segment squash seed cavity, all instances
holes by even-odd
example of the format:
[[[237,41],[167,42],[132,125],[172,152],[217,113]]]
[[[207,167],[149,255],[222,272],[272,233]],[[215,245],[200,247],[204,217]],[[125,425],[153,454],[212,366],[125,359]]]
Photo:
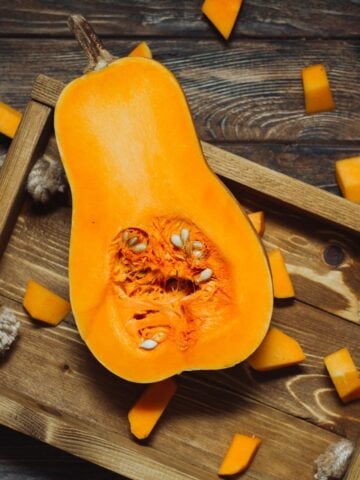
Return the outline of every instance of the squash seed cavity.
[[[227,269],[225,262],[217,249],[196,225],[187,219],[158,217],[140,227],[130,227],[123,229],[115,238],[110,247],[111,279],[117,299],[120,303],[119,310],[124,311],[124,325],[127,333],[140,348],[150,352],[165,342],[173,342],[179,350],[185,350],[198,341],[200,328],[211,329],[212,318],[220,318],[222,312],[230,306],[230,295],[226,294],[228,278]]]

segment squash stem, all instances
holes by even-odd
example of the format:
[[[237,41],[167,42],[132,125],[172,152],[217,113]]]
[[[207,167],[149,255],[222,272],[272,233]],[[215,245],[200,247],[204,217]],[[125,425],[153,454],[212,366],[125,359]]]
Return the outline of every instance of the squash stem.
[[[85,71],[86,72],[93,70],[98,70],[106,66],[116,59],[106,50],[90,24],[82,15],[70,15],[68,18],[68,25],[70,29],[87,56],[89,63]]]

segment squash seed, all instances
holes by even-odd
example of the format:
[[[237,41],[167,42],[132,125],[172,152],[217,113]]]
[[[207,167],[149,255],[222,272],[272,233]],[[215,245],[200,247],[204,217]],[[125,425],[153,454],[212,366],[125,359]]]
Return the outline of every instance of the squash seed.
[[[133,236],[135,237],[130,238],[127,243],[128,243],[128,244],[130,247],[134,245],[138,242],[138,238],[137,236]]]
[[[213,273],[212,269],[208,268],[205,268],[205,269],[201,271],[199,275],[196,277],[195,281],[196,283],[200,283],[204,282],[208,280],[212,277]]]
[[[131,247],[131,248],[134,252],[138,253],[142,252],[146,250],[147,246],[145,243],[139,243]]]
[[[154,349],[158,344],[155,340],[151,339],[146,339],[138,346],[143,349],[150,350]]]
[[[182,243],[186,243],[188,241],[189,237],[189,229],[187,228],[182,228],[180,232],[180,236],[182,241],[184,242]]]
[[[178,248],[183,248],[184,245],[182,240],[180,236],[181,235],[176,234],[172,234],[170,239],[172,244]]]

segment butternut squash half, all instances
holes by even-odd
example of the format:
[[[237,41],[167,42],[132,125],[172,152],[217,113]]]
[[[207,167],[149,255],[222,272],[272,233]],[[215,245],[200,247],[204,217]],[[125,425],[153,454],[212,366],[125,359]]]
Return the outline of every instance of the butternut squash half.
[[[155,382],[185,370],[204,369],[220,369],[231,366],[247,358],[259,345],[267,332],[272,312],[273,296],[270,271],[262,246],[248,219],[232,196],[209,168],[204,158],[185,97],[175,77],[161,64],[151,59],[128,57],[116,61],[96,72],[89,73],[70,83],[61,94],[55,112],[55,131],[61,155],[72,192],[73,210],[69,267],[71,305],[80,334],[97,359],[112,372],[123,378],[140,383]]]

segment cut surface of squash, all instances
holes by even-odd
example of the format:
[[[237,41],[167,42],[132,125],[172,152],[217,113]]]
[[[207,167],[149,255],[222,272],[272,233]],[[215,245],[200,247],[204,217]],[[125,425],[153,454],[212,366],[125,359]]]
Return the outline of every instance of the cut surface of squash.
[[[247,359],[247,363],[256,370],[261,371],[266,371],[286,367],[297,364],[305,360],[305,355],[301,347],[297,341],[280,330],[276,328],[272,327],[269,331],[259,348]]]
[[[245,471],[250,465],[261,443],[261,439],[253,436],[248,436],[236,433],[234,436],[221,465],[218,471],[218,475],[224,476],[233,475]]]
[[[324,362],[333,383],[339,396],[344,403],[358,399],[360,399],[360,377],[355,364],[348,349],[347,348],[343,348],[325,357]]]
[[[128,413],[128,417],[131,433],[137,438],[141,440],[147,438],[150,434],[172,398],[176,392],[177,386],[175,382],[172,378],[169,378],[160,382],[149,385],[142,394],[138,400]]]
[[[145,41],[144,41],[140,43],[127,55],[130,56],[136,56],[148,58],[152,58],[152,53],[148,45]]]
[[[138,57],[125,57],[96,72],[89,73],[73,81],[63,90],[55,110],[55,128],[58,145],[72,193],[73,205],[69,268],[70,293],[72,308],[80,334],[98,360],[111,371],[128,380],[145,383],[155,382],[185,370],[214,369],[229,367],[247,358],[263,340],[268,328],[272,312],[273,297],[271,275],[263,248],[247,217],[233,197],[209,168],[204,158],[184,94],[172,73],[156,61]]]
[[[29,280],[23,301],[23,305],[32,318],[36,319],[51,325],[56,325],[65,318],[67,314],[71,311],[70,303],[40,284],[32,280]]]
[[[290,277],[282,254],[279,249],[274,249],[268,253],[268,257],[270,265],[272,275],[274,292],[274,297],[280,299],[291,298],[295,296],[294,288]]]
[[[242,4],[243,0],[205,0],[202,6],[202,11],[210,21],[212,23],[225,39],[228,39],[232,31],[234,26]]]
[[[333,110],[335,105],[325,69],[324,65],[320,64],[305,67],[302,71],[302,77],[305,100],[305,109],[308,114]]]
[[[0,102],[0,132],[10,138],[14,138],[17,129],[19,125],[21,120],[22,114],[6,104]]]
[[[256,231],[260,237],[263,236],[265,229],[265,216],[263,211],[259,211],[257,212],[249,213],[248,216],[250,220]]]
[[[356,203],[360,203],[360,156],[350,158],[337,161],[335,165],[336,171],[336,179],[343,196],[347,199]]]

